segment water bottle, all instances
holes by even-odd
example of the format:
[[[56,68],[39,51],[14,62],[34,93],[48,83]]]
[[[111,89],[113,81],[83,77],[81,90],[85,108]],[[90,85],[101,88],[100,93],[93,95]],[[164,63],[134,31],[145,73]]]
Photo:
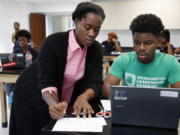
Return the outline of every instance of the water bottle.
[[[13,91],[11,91],[9,95],[8,100],[9,107],[13,106],[12,105],[13,99]]]
[[[30,66],[32,63],[32,54],[28,51],[25,56],[26,63],[26,67]]]
[[[1,61],[1,57],[0,60],[0,71],[4,70],[3,69],[2,62]]]

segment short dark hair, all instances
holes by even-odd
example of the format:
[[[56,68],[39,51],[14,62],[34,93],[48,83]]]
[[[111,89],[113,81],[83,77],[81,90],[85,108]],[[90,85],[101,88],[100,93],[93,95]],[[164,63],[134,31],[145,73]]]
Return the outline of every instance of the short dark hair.
[[[86,14],[90,12],[97,14],[101,16],[104,21],[105,17],[105,16],[103,8],[96,4],[89,2],[81,2],[83,3],[79,3],[76,8],[72,14],[72,19],[75,20],[75,19],[80,20],[85,17]]]
[[[15,40],[17,41],[19,37],[26,37],[28,40],[29,42],[31,38],[31,34],[27,31],[28,30],[22,29],[18,31],[15,36]]]
[[[159,36],[160,32],[164,29],[164,25],[162,23],[161,19],[155,15],[153,14],[142,14],[138,16],[131,22],[130,29],[130,31],[131,29],[133,36],[135,32],[147,33],[151,33],[156,36]]]
[[[160,32],[160,37],[161,37],[165,38],[167,42],[170,42],[170,31],[167,29],[163,30]]]
[[[16,24],[20,25],[20,23],[16,21],[15,23],[14,21],[14,26]]]

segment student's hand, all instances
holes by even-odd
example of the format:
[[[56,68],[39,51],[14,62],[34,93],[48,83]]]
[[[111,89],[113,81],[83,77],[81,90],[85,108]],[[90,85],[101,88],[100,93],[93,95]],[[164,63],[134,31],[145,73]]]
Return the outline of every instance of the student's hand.
[[[83,117],[86,118],[87,117],[91,117],[91,114],[94,114],[94,112],[90,104],[89,103],[87,98],[86,95],[82,94],[76,99],[76,100],[73,106],[74,112],[77,117],[80,117],[81,113],[83,113]]]
[[[169,41],[166,45],[167,47],[171,47],[171,43]]]
[[[118,41],[116,40],[118,39],[114,38],[111,40],[115,43]]]
[[[53,103],[53,104],[49,106],[49,113],[52,119],[59,119],[65,116],[68,104],[66,103],[68,102],[61,102],[59,103]]]

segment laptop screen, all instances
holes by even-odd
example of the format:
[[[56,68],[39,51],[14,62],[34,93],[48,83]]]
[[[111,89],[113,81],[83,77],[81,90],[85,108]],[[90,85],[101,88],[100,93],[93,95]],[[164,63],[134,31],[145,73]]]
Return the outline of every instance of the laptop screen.
[[[112,86],[111,89],[111,102],[112,120],[112,124],[120,124],[124,125],[141,126],[156,127],[163,128],[177,128],[178,126],[180,110],[180,89],[164,88],[146,88],[132,87]]]
[[[24,69],[26,64],[25,59],[22,53],[0,53],[0,57],[3,70],[4,69]]]

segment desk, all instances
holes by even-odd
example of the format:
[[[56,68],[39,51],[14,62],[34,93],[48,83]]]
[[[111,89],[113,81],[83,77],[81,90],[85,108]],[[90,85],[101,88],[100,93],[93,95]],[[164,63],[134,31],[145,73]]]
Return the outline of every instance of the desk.
[[[0,72],[0,91],[1,105],[2,121],[2,127],[7,127],[7,106],[6,99],[6,95],[3,89],[3,82],[10,83],[15,83],[17,79],[18,78],[20,73],[18,72],[14,72],[11,70],[10,69],[8,73],[8,70],[7,70],[5,71]]]
[[[108,125],[104,126],[103,128],[103,132],[101,133],[94,133],[86,132],[82,133],[74,132],[51,132],[51,130],[53,127],[55,123],[55,121],[50,122],[48,125],[41,130],[41,135],[178,135],[178,133],[177,129],[168,129],[150,128],[144,127],[126,126],[122,126],[112,125],[110,119],[107,119],[106,121]]]
[[[112,61],[119,55],[109,55],[107,56],[103,56],[103,62],[107,62]]]

